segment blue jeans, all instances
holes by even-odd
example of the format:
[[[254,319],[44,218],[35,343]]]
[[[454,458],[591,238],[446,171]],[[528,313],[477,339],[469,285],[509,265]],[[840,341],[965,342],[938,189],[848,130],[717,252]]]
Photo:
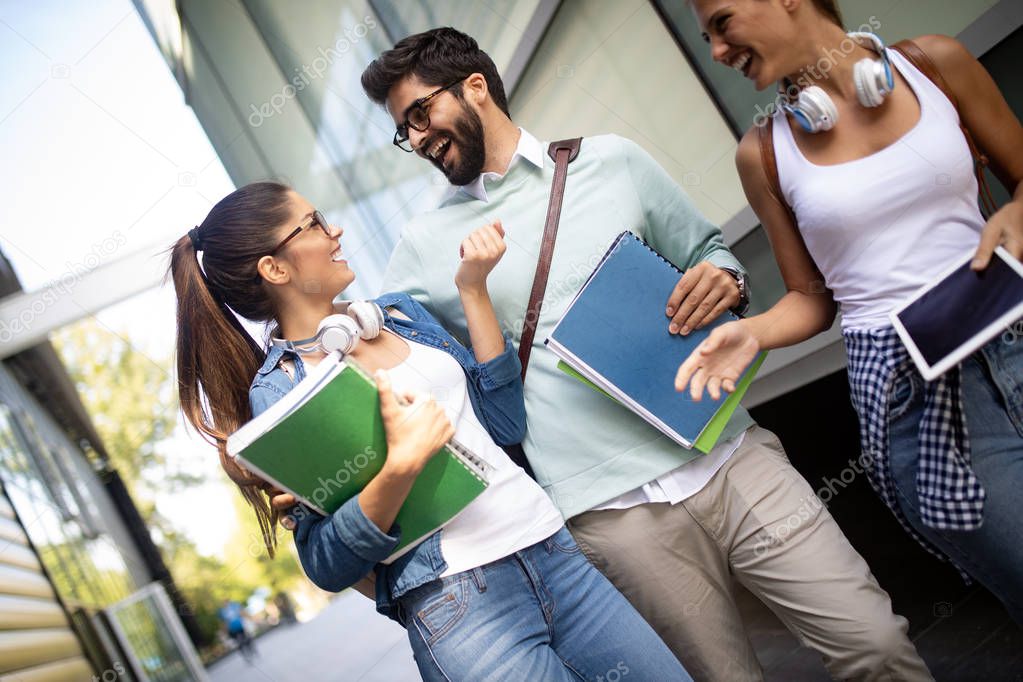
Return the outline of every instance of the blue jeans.
[[[692,679],[649,625],[605,577],[588,562],[565,527],[547,539],[493,563],[429,583],[404,595],[400,601],[402,615],[419,669],[426,682],[441,681],[526,680],[615,682],[622,679],[680,681]]]
[[[991,341],[961,364],[964,409],[969,435],[973,469],[986,491],[983,524],[973,531],[937,530],[924,525],[919,517],[916,488],[918,429],[923,407],[923,379],[915,372],[896,383],[890,403],[890,446],[892,475],[900,507],[914,528],[997,596],[1017,622],[1023,624],[1023,524],[1020,520],[1023,497],[1023,338],[1007,334]]]

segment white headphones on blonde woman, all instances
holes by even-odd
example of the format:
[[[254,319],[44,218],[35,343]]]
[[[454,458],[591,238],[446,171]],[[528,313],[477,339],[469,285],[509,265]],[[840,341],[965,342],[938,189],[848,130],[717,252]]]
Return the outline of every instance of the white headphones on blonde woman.
[[[854,64],[854,81],[858,99],[861,105],[867,108],[873,108],[881,105],[894,88],[895,83],[893,71],[883,42],[877,35],[867,32],[853,32],[846,35],[864,47],[870,47],[878,53],[879,59],[863,59]],[[829,95],[820,86],[812,85],[800,90],[797,99],[782,104],[782,109],[796,120],[805,131],[814,133],[831,130],[838,121],[838,111]],[[791,85],[791,81],[785,80],[781,87],[783,94],[787,95],[786,91]]]
[[[294,341],[271,337],[271,345],[301,354],[316,352],[330,353],[336,351],[347,354],[354,350],[361,339],[369,340],[378,336],[384,325],[384,317],[382,309],[374,301],[358,300],[341,304],[342,309],[346,308],[346,312],[329,315],[320,322],[315,335],[306,339]]]

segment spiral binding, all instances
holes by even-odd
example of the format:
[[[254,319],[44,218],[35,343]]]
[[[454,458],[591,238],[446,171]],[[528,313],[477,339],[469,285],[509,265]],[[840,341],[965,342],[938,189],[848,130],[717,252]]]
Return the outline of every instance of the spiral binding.
[[[626,233],[630,235],[646,248],[657,256],[662,261],[670,266],[673,270],[681,275],[683,271],[670,261],[658,252],[643,239],[630,231]]]
[[[463,461],[467,469],[483,483],[489,484],[488,475],[490,465],[456,440],[453,439],[447,443],[447,447],[456,453]]]
[[[604,264],[623,244],[628,237],[631,237],[640,244],[653,253],[662,261],[668,265],[676,272],[681,275],[684,272],[657,251],[638,235],[631,231],[626,230],[619,234],[612,243],[576,296],[577,299],[589,283],[601,269]]]

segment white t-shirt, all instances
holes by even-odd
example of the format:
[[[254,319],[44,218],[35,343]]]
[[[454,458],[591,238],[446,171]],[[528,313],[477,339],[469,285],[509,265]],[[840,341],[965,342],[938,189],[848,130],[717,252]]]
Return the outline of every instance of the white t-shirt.
[[[395,390],[410,390],[428,393],[442,406],[457,431],[454,438],[491,466],[488,488],[441,530],[441,552],[448,566],[440,577],[445,577],[495,561],[550,537],[564,525],[563,518],[542,488],[518,467],[493,440],[474,412],[468,392],[464,371],[457,361],[445,352],[420,343],[409,343],[410,355],[404,362],[388,371]]]

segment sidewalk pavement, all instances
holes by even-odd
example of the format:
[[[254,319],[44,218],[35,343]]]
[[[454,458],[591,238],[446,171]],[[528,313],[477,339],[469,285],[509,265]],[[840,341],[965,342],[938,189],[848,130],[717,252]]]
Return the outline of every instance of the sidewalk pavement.
[[[257,654],[249,664],[237,651],[214,663],[207,671],[212,682],[236,682],[243,679],[253,682],[327,681],[362,682],[421,682],[405,632],[398,624],[377,613],[371,601],[352,590],[346,590],[310,622],[278,627],[257,639],[254,644]]]

